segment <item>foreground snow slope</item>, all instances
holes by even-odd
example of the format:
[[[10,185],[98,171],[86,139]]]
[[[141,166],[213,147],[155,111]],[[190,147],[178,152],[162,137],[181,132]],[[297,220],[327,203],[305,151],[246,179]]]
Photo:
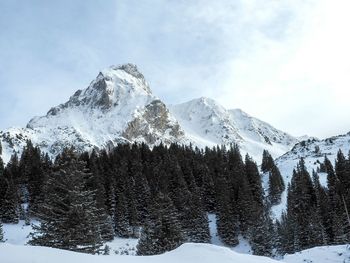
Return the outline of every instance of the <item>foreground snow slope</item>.
[[[123,142],[144,142],[151,146],[161,142],[168,144],[175,142],[182,144],[192,144],[201,147],[236,143],[240,145],[243,152],[247,152],[260,162],[263,149],[268,149],[274,157],[278,157],[293,147],[298,140],[284,132],[278,130],[266,123],[252,117],[240,110],[228,110],[223,107],[213,100],[205,98],[196,99],[186,103],[169,107],[153,94],[143,75],[138,70],[136,66],[131,64],[115,66],[102,70],[86,89],[77,91],[67,102],[51,108],[45,116],[33,118],[28,124],[26,128],[12,128],[0,132],[0,141],[3,146],[2,157],[6,163],[14,152],[20,153],[28,138],[36,145],[53,157],[59,153],[63,147],[68,147],[72,145],[78,150],[83,151],[95,148],[108,148]]]
[[[291,263],[350,263],[350,249],[349,245],[341,245],[337,246],[329,246],[317,247],[306,250],[290,255],[286,255],[283,260],[284,262]]]
[[[277,261],[267,258],[241,254],[231,251],[230,249],[206,244],[185,244],[173,251],[157,256],[146,256],[142,257],[128,256],[97,256],[84,254],[44,247],[22,246],[6,244],[0,244],[0,263],[48,263],[46,262],[54,263],[82,263],[107,263],[111,262],[128,263],[190,263],[262,263],[276,263]]]
[[[242,254],[237,253],[227,248],[206,244],[195,244],[191,243],[185,244],[173,251],[157,256],[146,256],[142,257],[132,256],[121,256],[115,255],[111,256],[93,255],[84,254],[62,250],[44,247],[22,246],[3,243],[0,246],[0,262],[3,263],[63,263],[78,263],[82,262],[87,263],[107,263],[111,262],[128,263],[204,263],[273,263],[281,262],[292,263],[350,263],[350,250],[349,246],[343,245],[339,246],[319,247],[314,248],[290,255],[286,255],[280,262],[269,258]]]

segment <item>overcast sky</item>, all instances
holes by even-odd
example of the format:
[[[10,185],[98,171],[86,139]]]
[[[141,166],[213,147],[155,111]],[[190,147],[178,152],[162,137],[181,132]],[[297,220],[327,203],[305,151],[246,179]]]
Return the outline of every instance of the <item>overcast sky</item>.
[[[111,65],[131,62],[137,64],[150,84],[153,92],[167,103],[175,104],[194,98],[204,96],[213,98],[227,108],[240,108],[252,115],[270,123],[276,127],[297,136],[306,134],[322,138],[350,131],[350,1],[332,0],[196,0],[62,0],[58,1],[36,0],[0,0],[0,130],[12,126],[24,126],[32,116],[46,114],[49,108],[65,101],[78,89],[86,88],[90,81],[95,78],[100,70]]]

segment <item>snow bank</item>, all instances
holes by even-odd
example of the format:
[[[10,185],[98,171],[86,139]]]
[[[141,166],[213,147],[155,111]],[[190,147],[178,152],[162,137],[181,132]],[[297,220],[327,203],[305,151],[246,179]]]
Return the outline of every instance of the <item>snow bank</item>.
[[[276,263],[277,261],[267,258],[241,254],[234,252],[229,249],[207,244],[185,244],[173,251],[157,256],[145,256],[141,257],[129,256],[101,256],[84,254],[51,248],[27,246],[21,246],[4,243],[5,244],[0,244],[0,259],[1,263],[24,263],[28,262],[33,263],[63,263],[78,263],[82,262],[87,263],[110,263],[114,262],[125,263],[185,263],[215,263],[233,263]]]
[[[338,246],[329,246],[317,247],[306,250],[290,255],[286,255],[283,260],[284,262],[289,263],[350,263],[350,245],[340,245]]]

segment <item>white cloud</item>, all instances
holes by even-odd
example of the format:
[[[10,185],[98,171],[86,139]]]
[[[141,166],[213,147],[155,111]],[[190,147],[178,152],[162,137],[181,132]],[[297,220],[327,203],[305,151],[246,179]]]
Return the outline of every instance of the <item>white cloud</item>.
[[[78,88],[84,88],[100,69],[109,65],[127,62],[137,63],[150,83],[155,93],[169,103],[175,103],[201,96],[211,96],[227,107],[234,108],[238,107],[295,135],[306,133],[322,137],[350,130],[350,120],[347,116],[350,111],[349,96],[350,72],[350,32],[347,27],[350,23],[348,13],[350,2],[343,0],[281,0],[219,0],[185,1],[159,0],[141,1],[137,0],[119,1],[105,0],[103,4],[92,1],[61,1],[53,5],[46,1],[35,0],[31,3],[22,3],[20,12],[14,1],[1,1],[0,8],[6,11],[0,20],[3,30],[0,42],[0,61],[7,61],[0,66],[0,110],[1,128],[12,125],[22,125],[34,115],[41,114],[51,106],[63,101]],[[7,101],[15,102],[16,107],[8,107]],[[23,19],[13,19],[18,15]]]

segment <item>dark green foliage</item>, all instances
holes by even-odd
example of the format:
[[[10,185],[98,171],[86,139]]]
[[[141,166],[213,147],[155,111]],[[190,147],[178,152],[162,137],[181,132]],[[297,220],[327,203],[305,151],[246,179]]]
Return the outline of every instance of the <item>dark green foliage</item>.
[[[19,164],[19,169],[20,173],[19,184],[21,185],[26,184],[27,188],[29,200],[25,200],[28,199],[24,197],[25,201],[28,201],[29,205],[29,213],[33,215],[36,213],[38,208],[41,204],[43,202],[44,194],[42,190],[45,182],[45,172],[50,172],[48,171],[50,164],[43,165],[46,159],[45,156],[42,156],[39,147],[34,147],[32,143],[28,140],[26,147],[24,147]],[[26,194],[22,194],[22,196]]]
[[[256,219],[250,231],[250,242],[254,255],[267,256],[269,257],[273,255],[273,247],[274,249],[276,235],[275,234],[273,222],[267,212],[262,212]]]
[[[274,161],[272,157],[268,151],[264,149],[263,154],[261,168],[262,172],[266,173],[267,172],[271,171],[272,167],[275,166]]]
[[[281,237],[284,241],[282,245],[282,251],[285,253],[289,253],[309,248],[314,246],[326,244],[327,237],[326,236],[325,228],[322,222],[322,209],[320,201],[317,197],[321,197],[323,188],[321,188],[317,178],[314,174],[314,183],[313,183],[307,170],[303,159],[301,159],[296,170],[294,170],[292,179],[288,189],[287,214],[283,216],[281,224],[284,229],[279,229]]]
[[[159,194],[152,205],[151,209],[151,213],[149,218],[142,232],[141,237],[139,243],[137,247],[137,255],[150,255],[161,254],[167,251],[173,250],[182,244],[185,240],[182,234],[181,229],[181,225],[178,219],[178,214],[169,197],[163,194]]]
[[[267,150],[264,150],[261,168],[262,171],[269,174],[269,179],[268,200],[271,206],[272,205],[276,205],[280,203],[281,199],[281,195],[284,191],[285,189],[285,185],[282,177],[281,174],[272,157]]]
[[[0,243],[3,242],[5,242],[3,228],[3,226],[0,220]]]
[[[271,205],[275,205],[280,203],[281,199],[281,195],[284,191],[285,189],[285,185],[282,177],[278,168],[274,165],[271,169],[270,173],[269,174],[269,200]]]
[[[14,182],[13,177],[10,170],[6,168],[4,171],[3,175],[0,175],[0,190],[2,196],[0,202],[0,213],[1,219],[3,223],[18,223],[19,219],[20,212],[20,208],[18,195],[18,191],[17,187]]]
[[[77,160],[70,151],[63,153],[64,157],[57,161],[57,167],[54,172],[50,175],[45,186],[46,195],[44,201],[37,214],[40,221],[40,225],[33,225],[34,233],[31,234],[32,239],[28,243],[32,245],[46,246],[88,253],[99,253],[101,244],[101,223],[98,216],[99,212],[96,205],[95,192],[87,189],[86,181],[92,176],[85,167],[85,163]]]

